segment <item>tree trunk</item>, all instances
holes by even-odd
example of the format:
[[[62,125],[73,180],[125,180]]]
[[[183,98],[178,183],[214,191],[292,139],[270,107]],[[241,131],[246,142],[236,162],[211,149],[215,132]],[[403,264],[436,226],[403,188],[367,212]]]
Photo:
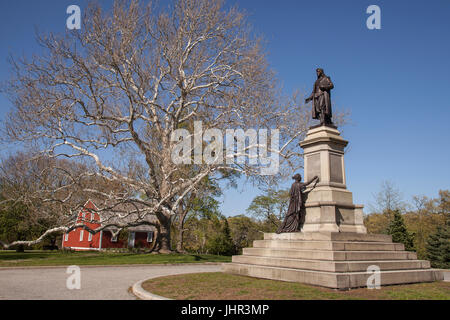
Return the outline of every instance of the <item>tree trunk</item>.
[[[176,250],[180,253],[185,253],[185,251],[183,247],[183,243],[184,229],[184,223],[182,222],[180,222],[178,233],[177,246]]]
[[[164,217],[159,219],[159,220],[161,224],[160,229],[159,239],[160,243],[159,250],[157,250],[161,253],[172,253],[171,244],[171,219],[170,217],[162,216]]]
[[[184,224],[186,216],[188,212],[188,210],[186,209],[180,214],[179,219],[178,230],[177,249],[176,247],[177,252],[182,253],[186,253],[186,252],[183,247],[184,243]]]

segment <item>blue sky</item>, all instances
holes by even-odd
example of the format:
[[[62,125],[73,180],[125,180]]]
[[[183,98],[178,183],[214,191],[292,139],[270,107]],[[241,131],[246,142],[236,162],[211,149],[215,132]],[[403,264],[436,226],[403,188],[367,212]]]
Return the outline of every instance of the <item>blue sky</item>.
[[[378,191],[383,180],[390,180],[401,190],[406,200],[415,195],[437,196],[438,189],[450,189],[450,125],[450,104],[448,95],[450,84],[450,43],[448,39],[450,32],[450,0],[411,1],[399,0],[394,1],[332,0],[313,1],[287,0],[274,1],[234,0],[227,3],[236,3],[250,13],[250,20],[256,30],[266,37],[270,64],[275,69],[287,92],[297,88],[310,93],[315,77],[314,69],[320,65],[336,84],[332,94],[334,108],[351,110],[351,123],[342,129],[344,138],[350,141],[345,159],[348,189],[353,192],[355,203],[368,205],[373,199],[373,194]],[[12,1],[0,1],[0,81],[7,79],[9,74],[6,59],[9,53],[30,54],[39,50],[34,40],[35,25],[44,31],[64,32],[67,5],[78,4],[83,9],[86,2],[77,0],[16,0]],[[223,198],[222,210],[227,216],[244,213],[252,199],[260,192],[251,186],[241,184],[237,190],[228,190]],[[369,30],[366,26],[366,7],[376,3],[381,9],[381,30]],[[10,103],[0,94],[0,118],[10,107]],[[107,4],[111,1],[100,1]]]

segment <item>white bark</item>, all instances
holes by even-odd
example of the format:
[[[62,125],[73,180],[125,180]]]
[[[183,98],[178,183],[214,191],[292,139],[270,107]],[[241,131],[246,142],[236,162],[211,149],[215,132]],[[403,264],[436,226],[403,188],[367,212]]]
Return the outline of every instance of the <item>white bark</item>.
[[[253,179],[269,179],[273,181],[301,167],[301,155],[297,152],[298,144],[309,126],[309,109],[300,104],[297,96],[290,100],[280,98],[278,83],[268,66],[260,41],[249,32],[243,15],[236,9],[225,10],[220,1],[199,0],[195,1],[180,0],[175,3],[172,12],[156,14],[150,7],[144,9],[134,0],[129,7],[117,2],[112,13],[105,13],[93,5],[86,12],[81,31],[68,33],[65,37],[50,35],[39,39],[47,53],[27,61],[14,61],[15,77],[9,82],[9,91],[15,107],[6,124],[7,135],[11,140],[38,145],[39,154],[49,158],[66,158],[87,164],[85,172],[71,177],[67,183],[57,188],[36,191],[36,199],[73,207],[79,194],[91,194],[101,211],[106,211],[117,203],[138,203],[140,217],[163,215],[167,217],[174,215],[186,195],[200,187],[203,178],[220,176],[222,172],[239,172]],[[205,129],[280,129],[280,150],[269,150],[280,154],[281,173],[275,177],[260,177],[253,164],[228,164],[174,165],[170,157],[174,144],[169,139],[177,128],[191,129],[194,121],[202,121]],[[50,229],[45,233],[64,232],[77,225],[65,219],[65,225]],[[79,179],[98,178],[102,185],[80,186]],[[118,187],[104,190],[105,183],[114,184]],[[21,243],[31,245],[44,238],[39,239]],[[59,212],[66,218],[71,215],[67,212]]]

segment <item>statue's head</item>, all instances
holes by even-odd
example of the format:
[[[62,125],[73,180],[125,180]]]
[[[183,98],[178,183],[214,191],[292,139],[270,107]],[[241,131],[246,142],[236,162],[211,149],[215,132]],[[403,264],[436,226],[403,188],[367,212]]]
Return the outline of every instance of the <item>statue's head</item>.
[[[324,75],[324,70],[321,68],[317,68],[316,71],[317,77],[320,77],[323,73]]]
[[[301,181],[302,177],[300,174],[296,174],[291,178],[299,182]]]

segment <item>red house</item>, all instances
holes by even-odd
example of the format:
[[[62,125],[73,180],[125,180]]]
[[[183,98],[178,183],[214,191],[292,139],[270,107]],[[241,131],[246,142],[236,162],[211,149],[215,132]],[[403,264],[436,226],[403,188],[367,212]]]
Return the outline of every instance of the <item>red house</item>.
[[[95,234],[89,232],[81,227],[73,230],[63,235],[62,248],[71,249],[78,251],[85,250],[100,250],[116,248],[150,248],[153,244],[155,232],[154,226],[144,225],[127,228],[128,236],[128,240],[120,239],[119,234],[124,231],[119,231],[117,228],[107,228]],[[111,217],[102,220],[102,216],[97,212],[99,211],[93,201],[88,200],[77,216],[77,223],[82,223],[93,230],[99,228],[106,220],[111,221]],[[107,213],[102,214],[107,216]]]

